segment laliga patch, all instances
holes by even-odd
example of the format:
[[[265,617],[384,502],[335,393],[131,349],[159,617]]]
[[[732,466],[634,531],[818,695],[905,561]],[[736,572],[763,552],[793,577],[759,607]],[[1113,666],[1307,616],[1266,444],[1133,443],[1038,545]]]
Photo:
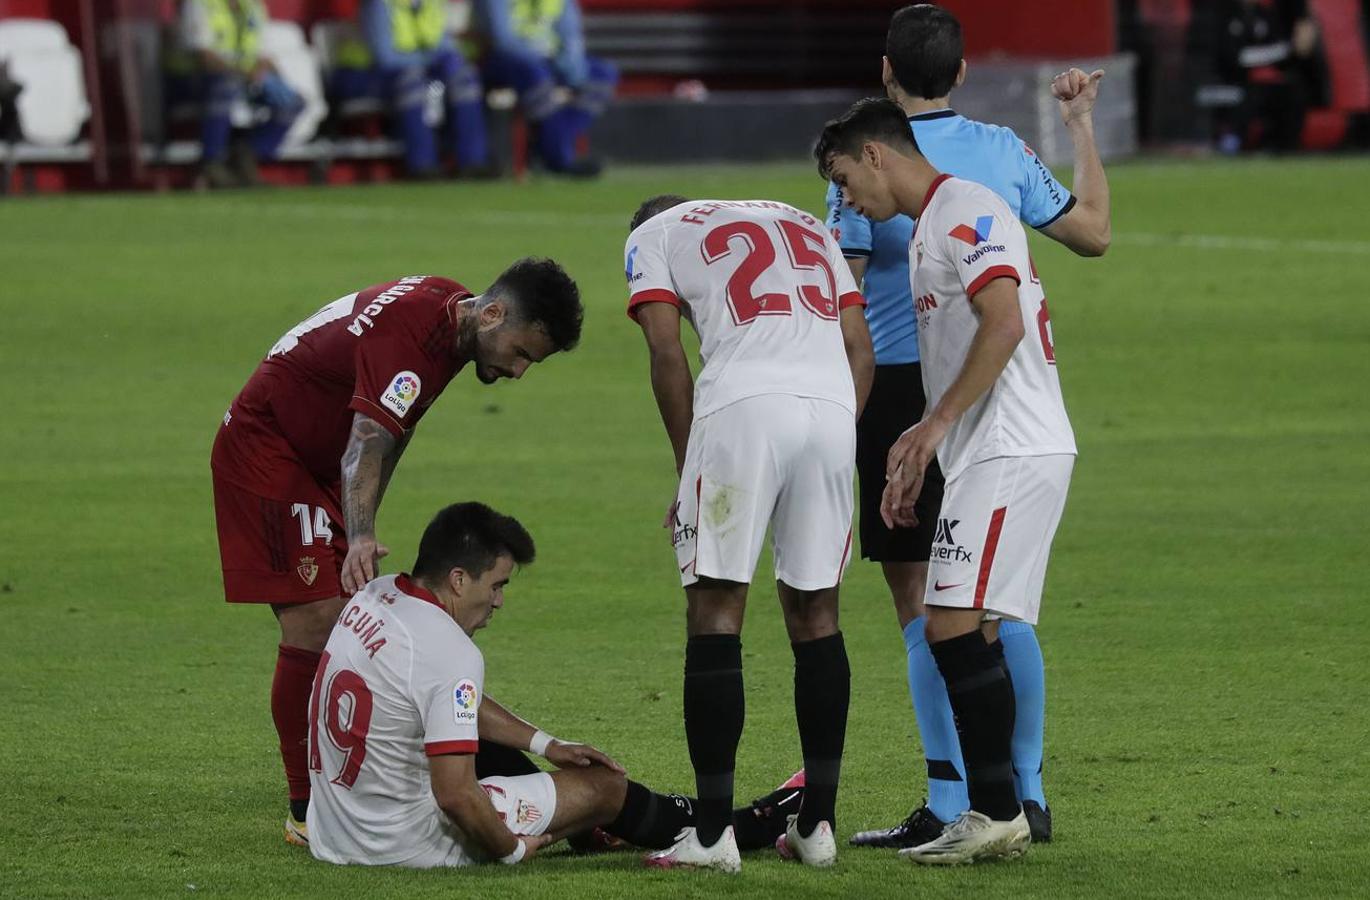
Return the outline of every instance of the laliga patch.
[[[381,397],[381,405],[401,418],[405,416],[419,396],[421,391],[421,382],[417,375],[411,371],[402,371],[393,378],[389,386],[383,393]]]
[[[475,725],[477,716],[477,708],[479,704],[479,693],[475,682],[469,679],[462,679],[456,685],[453,691],[454,717],[456,723],[462,725]]]

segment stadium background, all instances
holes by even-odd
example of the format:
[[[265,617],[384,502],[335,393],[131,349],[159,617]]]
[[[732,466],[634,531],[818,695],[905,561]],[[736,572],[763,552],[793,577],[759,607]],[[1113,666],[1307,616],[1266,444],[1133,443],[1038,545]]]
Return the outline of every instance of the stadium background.
[[[1049,675],[1047,777],[1059,838],[1018,865],[953,872],[915,871],[880,853],[844,852],[836,872],[812,872],[758,855],[737,879],[640,872],[635,854],[538,860],[524,869],[426,873],[330,869],[279,843],[280,769],[265,702],[275,625],[265,616],[221,604],[206,461],[222,408],[277,335],[332,297],[404,273],[431,270],[481,287],[517,255],[556,256],[580,280],[588,308],[584,346],[511,386],[455,382],[399,469],[378,523],[395,569],[410,561],[421,526],[439,504],[475,496],[523,518],[539,541],[540,560],[515,580],[506,608],[482,637],[495,695],[553,732],[598,743],[650,785],[687,790],[690,776],[680,723],[681,605],[658,518],[673,485],[669,451],[651,400],[641,339],[623,312],[621,252],[628,217],[642,196],[668,190],[699,196],[764,196],[819,210],[823,187],[805,157],[814,126],[854,96],[875,92],[886,3],[586,3],[591,38],[655,47],[651,16],[728,25],[722,35],[752,34],[754,54],[705,28],[673,72],[636,71],[594,142],[615,165],[596,183],[562,183],[537,174],[487,185],[394,183],[386,158],[299,157],[266,173],[289,190],[209,194],[149,190],[187,185],[189,164],[134,127],[124,101],[147,98],[118,55],[129,26],[162,14],[160,3],[0,0],[0,20],[30,15],[62,22],[76,49],[91,112],[70,144],[1,146],[10,195],[0,202],[0,600],[6,648],[0,655],[0,896],[315,896],[359,891],[378,896],[893,896],[915,891],[1003,896],[1357,896],[1370,878],[1364,773],[1370,764],[1364,511],[1370,498],[1370,317],[1363,300],[1370,267],[1370,165],[1357,153],[1370,80],[1358,31],[1324,24],[1325,44],[1356,51],[1329,68],[1328,102],[1305,123],[1305,144],[1339,154],[1228,159],[1207,153],[1211,116],[1199,100],[1204,58],[1181,39],[1201,2],[950,4],[966,24],[972,68],[961,112],[1011,124],[1049,147],[1039,76],[1065,60],[1111,58],[1098,115],[1108,118],[1115,243],[1103,261],[1083,262],[1041,238],[1033,244],[1052,304],[1063,381],[1081,445],[1081,464],[1056,547],[1041,632]],[[854,666],[854,695],[838,833],[897,821],[919,799],[920,763],[889,601],[872,566],[855,565],[844,588],[844,623]],[[796,765],[787,646],[763,574],[745,635],[749,716],[739,762],[739,793],[762,794]],[[272,14],[310,25],[328,3],[272,2]],[[634,143],[680,118],[694,139]],[[515,150],[516,110],[492,114]],[[1314,2],[1317,14],[1357,13],[1359,3]]]

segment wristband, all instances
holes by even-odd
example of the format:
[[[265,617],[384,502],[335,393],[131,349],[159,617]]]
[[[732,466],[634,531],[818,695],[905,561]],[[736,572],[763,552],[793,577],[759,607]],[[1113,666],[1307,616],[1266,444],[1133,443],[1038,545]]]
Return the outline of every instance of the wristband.
[[[527,847],[526,843],[520,838],[516,838],[516,848],[509,854],[499,859],[500,862],[507,865],[513,865],[519,863],[524,857],[526,853]]]
[[[530,741],[529,750],[536,755],[545,757],[548,747],[552,741],[557,740],[553,737],[540,729],[536,730]]]

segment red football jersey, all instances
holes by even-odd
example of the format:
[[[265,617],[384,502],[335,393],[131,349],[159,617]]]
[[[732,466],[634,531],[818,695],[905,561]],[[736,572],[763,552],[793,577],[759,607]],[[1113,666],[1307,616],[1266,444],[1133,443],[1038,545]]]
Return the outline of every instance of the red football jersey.
[[[413,427],[466,361],[455,354],[457,304],[473,294],[460,284],[437,276],[411,276],[347,295],[327,305],[285,334],[271,349],[232,404],[214,446],[211,461],[214,470],[229,481],[262,496],[289,501],[298,492],[295,487],[306,472],[318,485],[336,485],[341,480],[340,461],[349,439],[354,412],[362,412],[398,436]]]

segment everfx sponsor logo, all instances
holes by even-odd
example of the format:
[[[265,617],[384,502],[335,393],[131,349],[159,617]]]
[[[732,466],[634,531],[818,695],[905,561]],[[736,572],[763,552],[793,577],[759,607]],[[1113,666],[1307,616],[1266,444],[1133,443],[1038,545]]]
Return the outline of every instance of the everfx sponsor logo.
[[[973,554],[957,542],[954,535],[954,529],[959,526],[960,520],[944,518],[939,518],[936,526],[933,544],[931,551],[931,561],[939,561],[973,563]]]

